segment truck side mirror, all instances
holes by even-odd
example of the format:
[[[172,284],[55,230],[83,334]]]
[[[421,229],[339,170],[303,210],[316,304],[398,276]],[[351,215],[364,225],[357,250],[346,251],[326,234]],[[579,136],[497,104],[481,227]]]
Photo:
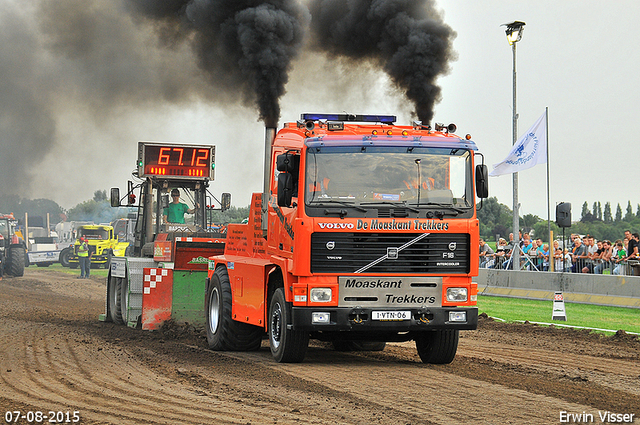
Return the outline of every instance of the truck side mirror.
[[[294,189],[294,179],[292,174],[288,173],[281,173],[278,175],[277,196],[277,202],[278,206],[283,207],[290,207],[293,195]]]
[[[120,205],[120,201],[119,188],[111,188],[110,191],[110,203],[111,207],[119,207]]]
[[[478,164],[476,167],[475,179],[476,181],[476,193],[478,197],[483,199],[488,197],[488,169],[486,165],[482,164]]]
[[[231,205],[231,194],[229,193],[222,193],[221,200],[221,211],[225,211],[229,209]]]
[[[165,194],[164,193],[161,197],[161,205],[163,209],[166,208],[168,208],[169,204],[169,195]]]
[[[281,172],[291,173],[297,176],[299,168],[300,157],[289,152],[287,152],[277,156],[277,170]]]
[[[300,156],[290,152],[286,152],[277,156],[277,169],[280,173],[278,175],[277,201],[279,206],[284,207],[290,207],[297,183],[300,160]]]

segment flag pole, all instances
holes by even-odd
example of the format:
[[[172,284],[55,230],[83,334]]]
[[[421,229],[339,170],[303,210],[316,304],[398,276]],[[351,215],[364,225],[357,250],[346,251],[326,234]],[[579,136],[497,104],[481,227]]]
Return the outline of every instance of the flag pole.
[[[547,159],[546,163],[547,173],[547,201],[548,225],[549,247],[549,257],[550,269],[554,272],[554,261],[552,261],[553,255],[552,256],[553,243],[551,230],[550,217],[550,187],[549,168],[550,170],[549,161],[549,142],[548,113],[548,106],[545,109],[545,116],[546,138],[546,155]]]

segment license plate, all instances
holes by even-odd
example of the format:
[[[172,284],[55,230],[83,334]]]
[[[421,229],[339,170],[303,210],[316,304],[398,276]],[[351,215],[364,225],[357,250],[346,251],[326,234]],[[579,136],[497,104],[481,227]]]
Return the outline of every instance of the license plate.
[[[411,311],[372,311],[372,320],[389,321],[395,321],[410,320],[411,316]]]

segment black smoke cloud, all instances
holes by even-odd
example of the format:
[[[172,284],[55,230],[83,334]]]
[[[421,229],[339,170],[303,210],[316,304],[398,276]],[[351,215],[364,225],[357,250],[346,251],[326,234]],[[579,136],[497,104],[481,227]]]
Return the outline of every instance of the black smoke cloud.
[[[38,41],[32,31],[32,23],[24,21],[16,10],[6,7],[0,15],[0,98],[0,193],[16,193],[13,188],[20,190],[29,178],[29,169],[45,156],[46,150],[55,133],[55,123],[51,116],[51,110],[47,103],[42,100],[48,95],[41,90],[37,81],[43,77],[38,68],[40,60],[33,52],[37,51]],[[24,160],[31,157],[32,161]]]
[[[319,53],[341,59],[341,67],[348,66],[343,75],[352,78],[362,63],[384,69],[416,104],[416,113],[425,121],[430,121],[433,105],[440,95],[433,79],[447,71],[447,60],[451,55],[452,32],[442,21],[430,2],[419,0],[373,1],[265,0],[0,0],[0,193],[31,197],[34,191],[50,199],[72,199],[105,187],[104,175],[88,155],[114,151],[106,161],[124,161],[115,154],[134,141],[136,118],[145,116],[151,128],[154,116],[162,117],[163,108],[189,108],[198,103],[226,106],[242,104],[258,108],[260,118],[269,126],[276,126],[280,114],[279,101],[284,93],[294,58],[305,48],[307,61]],[[350,97],[319,87],[310,94],[316,100]],[[307,79],[312,87],[318,79],[310,74]],[[48,181],[36,181],[35,174]]]
[[[456,33],[444,23],[432,0],[310,0],[309,7],[313,17],[311,25],[311,40],[315,48],[325,52],[332,57],[338,57],[357,62],[369,61],[385,70],[395,84],[404,91],[406,95],[415,105],[415,112],[419,119],[427,123],[432,120],[434,104],[440,100],[440,88],[434,83],[437,77],[448,72],[448,62],[454,58],[452,43]]]
[[[74,141],[61,135],[72,116],[83,119],[82,125],[101,127],[115,117],[135,111],[153,109],[160,105],[177,105],[214,97],[212,88],[194,62],[192,52],[176,49],[167,55],[166,49],[157,47],[157,37],[147,29],[135,25],[121,1],[81,0],[28,0],[22,1],[0,0],[0,127],[0,195],[17,195],[28,199],[36,186],[49,183],[33,179],[51,153],[55,155],[54,164],[70,159],[74,169],[66,170],[55,164],[45,175],[52,177],[65,173],[69,174],[67,181],[78,178],[78,189],[89,183],[86,177],[97,175],[95,163],[87,156],[76,156],[78,145],[93,145],[91,152],[117,149],[122,140],[113,140],[113,144],[97,143],[95,135],[78,132]],[[43,196],[59,200],[58,194],[52,192]],[[88,189],[89,193],[105,187]]]
[[[228,98],[239,97],[243,103],[256,105],[261,119],[270,127],[276,127],[280,114],[279,100],[284,94],[292,61],[297,57],[302,46],[309,19],[308,11],[296,0],[181,0],[167,1],[145,0],[131,0],[129,6],[132,13],[158,23],[157,29],[164,43],[168,45],[185,41],[190,43],[197,56],[199,65],[209,76],[211,84]]]

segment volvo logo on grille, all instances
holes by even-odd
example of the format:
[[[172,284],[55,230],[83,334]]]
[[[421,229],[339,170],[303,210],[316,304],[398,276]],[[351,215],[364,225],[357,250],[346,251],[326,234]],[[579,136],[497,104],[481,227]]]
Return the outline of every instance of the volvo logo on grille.
[[[457,247],[457,243],[455,242],[450,242],[448,246],[449,250],[451,251],[455,251]]]
[[[387,247],[387,258],[392,259],[396,259],[398,258],[398,254],[399,252],[397,247]]]
[[[328,241],[326,244],[326,248],[329,250],[333,250],[335,247],[335,241]]]

